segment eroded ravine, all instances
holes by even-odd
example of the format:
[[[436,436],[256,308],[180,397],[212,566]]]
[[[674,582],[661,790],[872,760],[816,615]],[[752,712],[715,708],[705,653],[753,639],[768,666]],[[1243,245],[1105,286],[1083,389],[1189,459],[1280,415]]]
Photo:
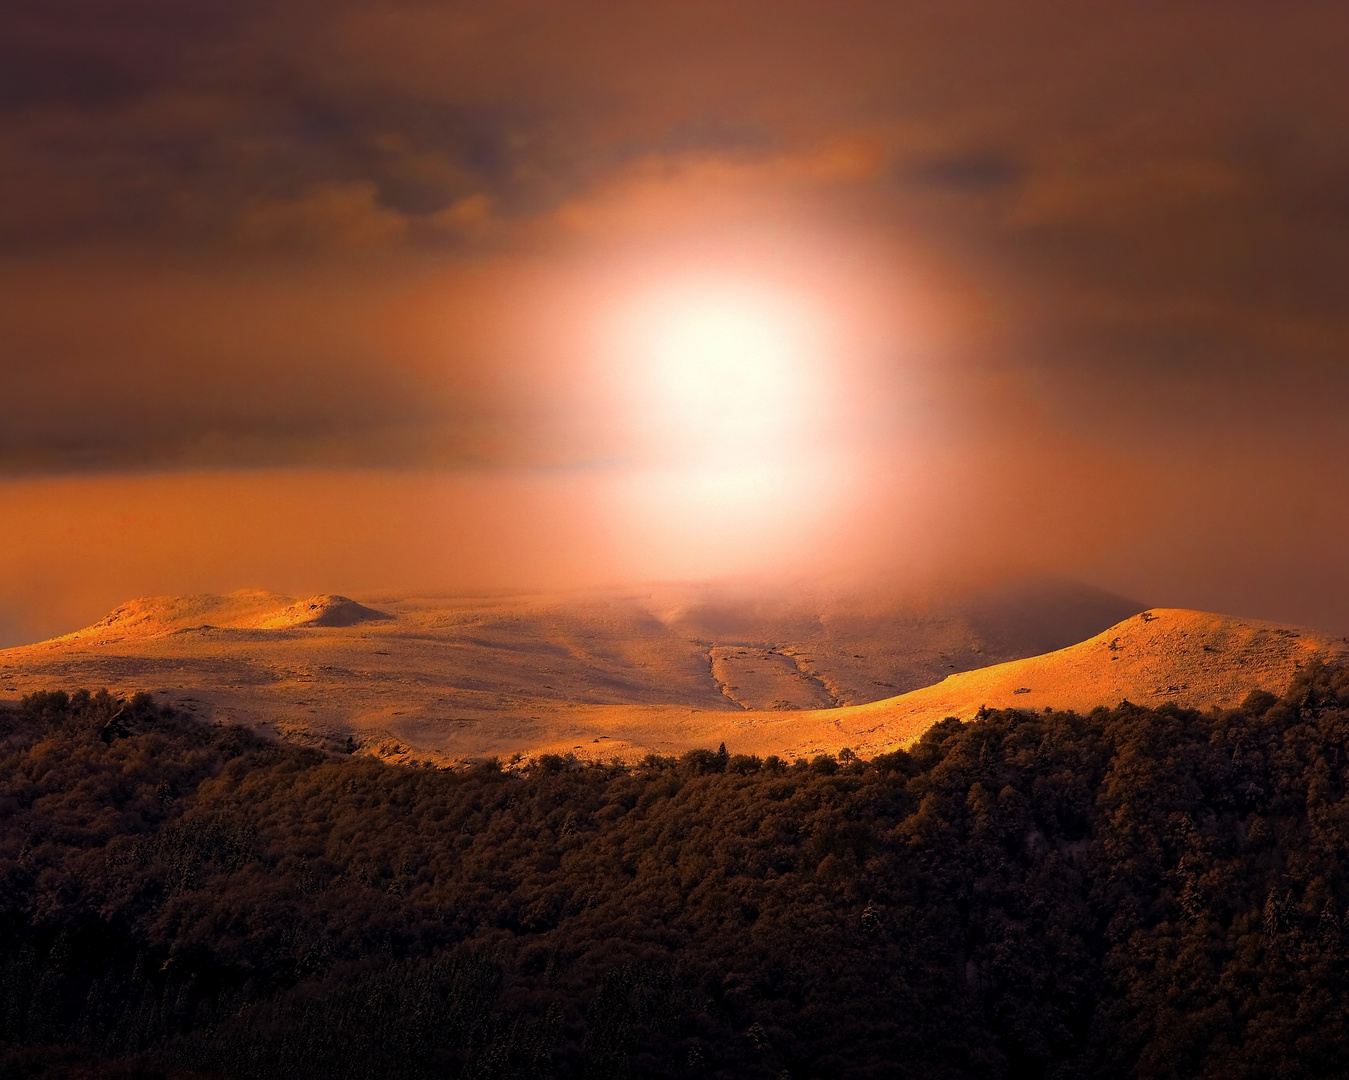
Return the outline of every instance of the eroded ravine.
[[[805,710],[831,707],[836,704],[836,698],[819,678],[804,669],[796,657],[773,646],[731,645],[712,645],[708,654],[713,678],[724,696],[746,710]]]

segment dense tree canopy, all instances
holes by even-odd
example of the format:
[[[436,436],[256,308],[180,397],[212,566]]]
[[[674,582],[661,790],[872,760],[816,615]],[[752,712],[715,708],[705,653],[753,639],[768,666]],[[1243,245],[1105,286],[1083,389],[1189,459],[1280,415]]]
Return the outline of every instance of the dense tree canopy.
[[[323,755],[103,694],[33,694],[0,722],[0,1071],[36,1076],[120,1076],[130,1060],[146,1075],[200,1073],[233,1077],[1041,1077],[1328,1076],[1349,1053],[1345,940],[1349,674],[1309,668],[1283,700],[1254,693],[1240,709],[1207,713],[1128,705],[1089,714],[1001,712],[937,725],[913,749],[862,762],[849,754],[790,763],[707,750],[629,767],[546,757],[517,772],[490,761],[459,771],[387,766],[370,758]]]

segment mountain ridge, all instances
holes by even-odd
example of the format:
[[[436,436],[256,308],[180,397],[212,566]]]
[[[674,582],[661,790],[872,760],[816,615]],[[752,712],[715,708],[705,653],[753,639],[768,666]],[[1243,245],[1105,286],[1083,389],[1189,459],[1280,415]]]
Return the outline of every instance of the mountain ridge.
[[[852,616],[843,603],[795,608],[694,590],[681,596],[655,590],[604,596],[449,599],[366,597],[367,604],[334,593],[300,598],[250,589],[222,596],[144,598],[126,603],[90,627],[50,641],[0,652],[0,694],[17,696],[34,690],[105,686],[121,694],[147,691],[204,719],[231,721],[329,749],[354,747],[395,760],[461,761],[558,753],[593,759],[680,753],[725,742],[733,751],[806,757],[847,749],[872,755],[905,746],[947,715],[969,720],[983,708],[1089,710],[1127,700],[1204,709],[1238,704],[1253,688],[1279,694],[1313,657],[1338,665],[1349,658],[1349,643],[1308,629],[1183,609],[1154,608],[1105,624],[1107,613],[1129,602],[1069,592],[1047,605],[1096,611],[1098,632],[1054,651],[1008,658],[996,653],[995,635],[1015,638],[1019,607],[981,636],[970,617],[953,607]],[[1022,640],[1036,641],[1037,623]]]
[[[304,627],[349,626],[360,622],[388,620],[393,617],[339,594],[319,594],[302,598],[256,589],[243,589],[224,595],[206,594],[151,596],[136,598],[118,606],[95,623],[35,645],[75,642],[96,639],[107,642],[149,638],[195,630],[226,629],[291,629]]]

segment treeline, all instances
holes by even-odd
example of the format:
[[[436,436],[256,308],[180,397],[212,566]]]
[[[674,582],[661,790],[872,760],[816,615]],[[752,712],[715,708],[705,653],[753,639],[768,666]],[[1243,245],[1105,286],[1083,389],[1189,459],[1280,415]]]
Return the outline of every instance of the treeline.
[[[520,775],[489,761],[459,772],[387,766],[367,758],[324,755],[103,694],[35,694],[0,719],[0,1069],[15,1076],[433,1077],[1221,1077],[1228,1079],[1340,1075],[1349,1056],[1349,986],[1344,923],[1349,897],[1349,674],[1310,667],[1282,701],[1257,692],[1240,709],[1207,713],[1128,705],[1089,714],[992,712],[976,723],[942,722],[909,751],[862,762],[848,754],[790,763],[706,750],[621,768],[546,756]]]

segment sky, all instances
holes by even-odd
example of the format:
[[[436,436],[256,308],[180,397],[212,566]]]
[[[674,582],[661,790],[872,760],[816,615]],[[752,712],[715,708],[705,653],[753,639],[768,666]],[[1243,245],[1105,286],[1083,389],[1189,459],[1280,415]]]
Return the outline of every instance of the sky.
[[[131,596],[258,587],[293,593],[537,589],[748,574],[896,585],[1050,574],[1080,579],[1151,604],[1198,607],[1348,632],[1349,358],[1349,17],[1339,2],[820,2],[428,3],[295,0],[8,0],[0,37],[0,646],[74,629]]]

